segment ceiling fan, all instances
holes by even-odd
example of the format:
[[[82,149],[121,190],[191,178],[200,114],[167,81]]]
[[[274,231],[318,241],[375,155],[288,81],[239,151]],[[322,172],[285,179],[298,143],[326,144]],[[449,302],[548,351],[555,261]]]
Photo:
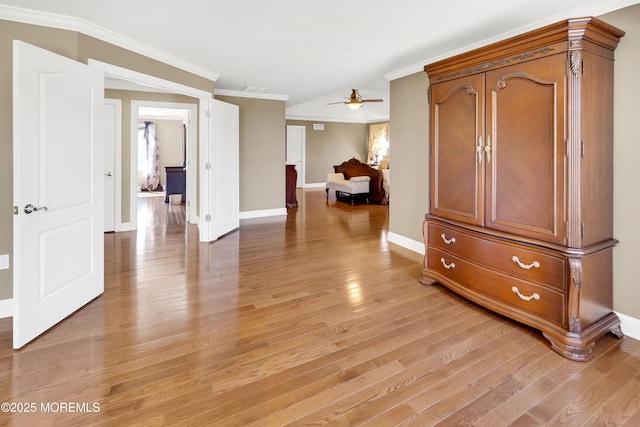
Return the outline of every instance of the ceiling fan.
[[[362,99],[362,96],[359,94],[357,89],[352,89],[351,95],[348,99],[348,101],[340,102],[329,103],[328,105],[341,104],[346,104],[350,109],[355,110],[359,109],[364,103],[369,102],[383,102],[383,99]]]

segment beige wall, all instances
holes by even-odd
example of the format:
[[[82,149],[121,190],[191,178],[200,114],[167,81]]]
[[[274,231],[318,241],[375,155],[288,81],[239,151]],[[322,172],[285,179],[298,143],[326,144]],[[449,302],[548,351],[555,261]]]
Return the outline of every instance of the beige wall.
[[[606,22],[626,31],[615,53],[614,156],[615,171],[614,180],[614,236],[621,242],[614,250],[614,310],[640,320],[640,276],[636,270],[637,258],[640,253],[640,190],[640,169],[637,164],[640,157],[637,124],[640,119],[636,100],[640,99],[640,87],[637,83],[637,75],[640,68],[640,4],[599,17]],[[390,206],[390,231],[422,243],[421,227],[424,215],[428,209],[428,114],[426,99],[428,80],[425,74],[421,72],[391,82],[391,117],[392,165],[390,169],[393,190]]]
[[[325,183],[325,174],[333,172],[333,165],[337,165],[354,157],[362,161],[366,161],[366,150],[368,130],[368,125],[363,123],[350,123],[294,120],[287,120],[286,125],[305,126],[305,184]],[[313,130],[313,123],[324,124],[324,130]]]
[[[427,100],[428,79],[426,73],[420,72],[391,82],[390,127],[390,178],[389,231],[416,241],[422,241],[422,223],[428,208],[428,140],[429,108]]]
[[[86,63],[91,59],[118,66],[127,69],[132,70],[163,79],[208,92],[213,93],[214,89],[214,82],[203,77],[198,76],[164,63],[149,58],[94,38],[80,34],[78,42],[78,50],[76,59],[81,62]]]
[[[257,99],[227,96],[215,96],[218,100],[239,106],[239,137],[240,187],[239,191],[240,205],[240,213],[245,212],[276,209],[284,209],[286,201],[285,192],[285,101]]]
[[[81,62],[86,62],[88,57],[179,83],[202,90],[213,92],[214,82],[140,55],[95,39],[70,31],[59,30],[9,21],[0,20],[0,95],[0,172],[0,254],[9,254],[13,266],[13,219],[12,215],[13,185],[12,82],[12,41],[17,39]],[[130,107],[123,102],[123,169],[128,174],[128,149],[130,118]],[[0,299],[12,298],[13,270],[0,270]],[[129,189],[123,187],[123,198],[127,206],[122,207],[128,209]],[[123,222],[128,220],[128,210],[124,210]],[[150,94],[146,99],[157,100]],[[181,97],[181,103],[188,97]]]
[[[640,320],[640,275],[637,269],[640,252],[640,168],[637,163],[640,158],[640,141],[638,137],[638,123],[640,119],[640,114],[637,103],[640,98],[640,87],[637,82],[640,68],[640,4],[616,12],[605,15],[600,18],[626,32],[615,53],[614,108],[614,236],[621,241],[614,251],[614,310]]]

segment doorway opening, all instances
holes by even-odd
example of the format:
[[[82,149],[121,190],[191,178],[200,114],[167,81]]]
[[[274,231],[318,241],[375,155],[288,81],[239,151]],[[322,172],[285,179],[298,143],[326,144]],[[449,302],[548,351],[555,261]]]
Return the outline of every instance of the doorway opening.
[[[146,123],[154,123],[155,143],[157,147],[156,164],[152,167],[158,175],[158,191],[142,192],[144,177],[141,169],[148,160],[144,148],[136,144],[131,144],[131,159],[132,169],[130,187],[135,195],[136,216],[138,221],[144,221],[138,227],[149,225],[146,220],[154,217],[142,215],[138,208],[140,196],[155,196],[161,198],[160,202],[166,204],[166,215],[173,216],[174,220],[182,216],[185,223],[197,224],[198,220],[195,209],[197,173],[197,134],[198,124],[196,104],[149,101],[131,101],[131,141],[138,141],[144,135]],[[179,194],[179,204],[176,199]]]
[[[296,188],[304,188],[305,180],[305,172],[306,130],[305,126],[286,125],[286,163],[295,165],[296,173],[297,171]]]
[[[197,106],[193,104],[168,103],[164,102],[135,101],[137,114],[136,120],[132,120],[132,136],[135,129],[137,140],[137,173],[132,177],[137,193],[137,217],[139,229],[157,226],[196,223],[195,212],[190,208],[195,198],[195,177],[188,172],[196,162],[192,159],[196,153]]]

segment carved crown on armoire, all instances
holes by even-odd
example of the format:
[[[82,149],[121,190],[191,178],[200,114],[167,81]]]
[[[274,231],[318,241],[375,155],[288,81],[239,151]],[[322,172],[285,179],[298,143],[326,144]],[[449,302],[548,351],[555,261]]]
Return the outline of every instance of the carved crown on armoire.
[[[612,254],[617,241],[613,236],[613,85],[614,51],[624,32],[598,19],[587,17],[567,20],[425,66],[429,78],[430,128],[429,154],[430,202],[424,225],[426,253],[420,280],[424,285],[438,283],[487,308],[541,331],[553,350],[570,359],[584,362],[592,357],[595,340],[610,332],[621,338],[620,321],[613,311]]]

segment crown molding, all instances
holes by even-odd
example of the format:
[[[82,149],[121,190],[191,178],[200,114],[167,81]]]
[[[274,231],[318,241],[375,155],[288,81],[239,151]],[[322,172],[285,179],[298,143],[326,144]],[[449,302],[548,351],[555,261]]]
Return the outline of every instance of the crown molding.
[[[482,47],[507,39],[544,26],[552,24],[565,19],[582,16],[598,16],[640,3],[640,0],[597,0],[563,13],[555,15],[528,25],[520,27],[514,30],[465,46],[461,48],[430,57],[424,60],[387,73],[382,76],[389,81],[394,80],[424,71],[424,65],[435,62]]]
[[[347,123],[368,124],[389,121],[389,116],[385,116],[369,117],[365,119],[348,119],[340,117],[328,117],[312,116],[292,115],[286,114],[285,119],[288,120],[311,121],[316,122],[321,122],[325,123],[329,122],[340,123]]]
[[[253,92],[233,90],[223,89],[214,89],[214,95],[225,96],[237,97],[250,98],[272,100],[282,101],[286,101],[289,99],[289,95],[271,94],[266,93],[262,92]]]
[[[219,78],[218,74],[157,49],[94,24],[82,19],[68,16],[8,6],[0,4],[0,19],[27,24],[78,32],[88,36],[93,37],[139,54],[164,63],[215,82]]]

